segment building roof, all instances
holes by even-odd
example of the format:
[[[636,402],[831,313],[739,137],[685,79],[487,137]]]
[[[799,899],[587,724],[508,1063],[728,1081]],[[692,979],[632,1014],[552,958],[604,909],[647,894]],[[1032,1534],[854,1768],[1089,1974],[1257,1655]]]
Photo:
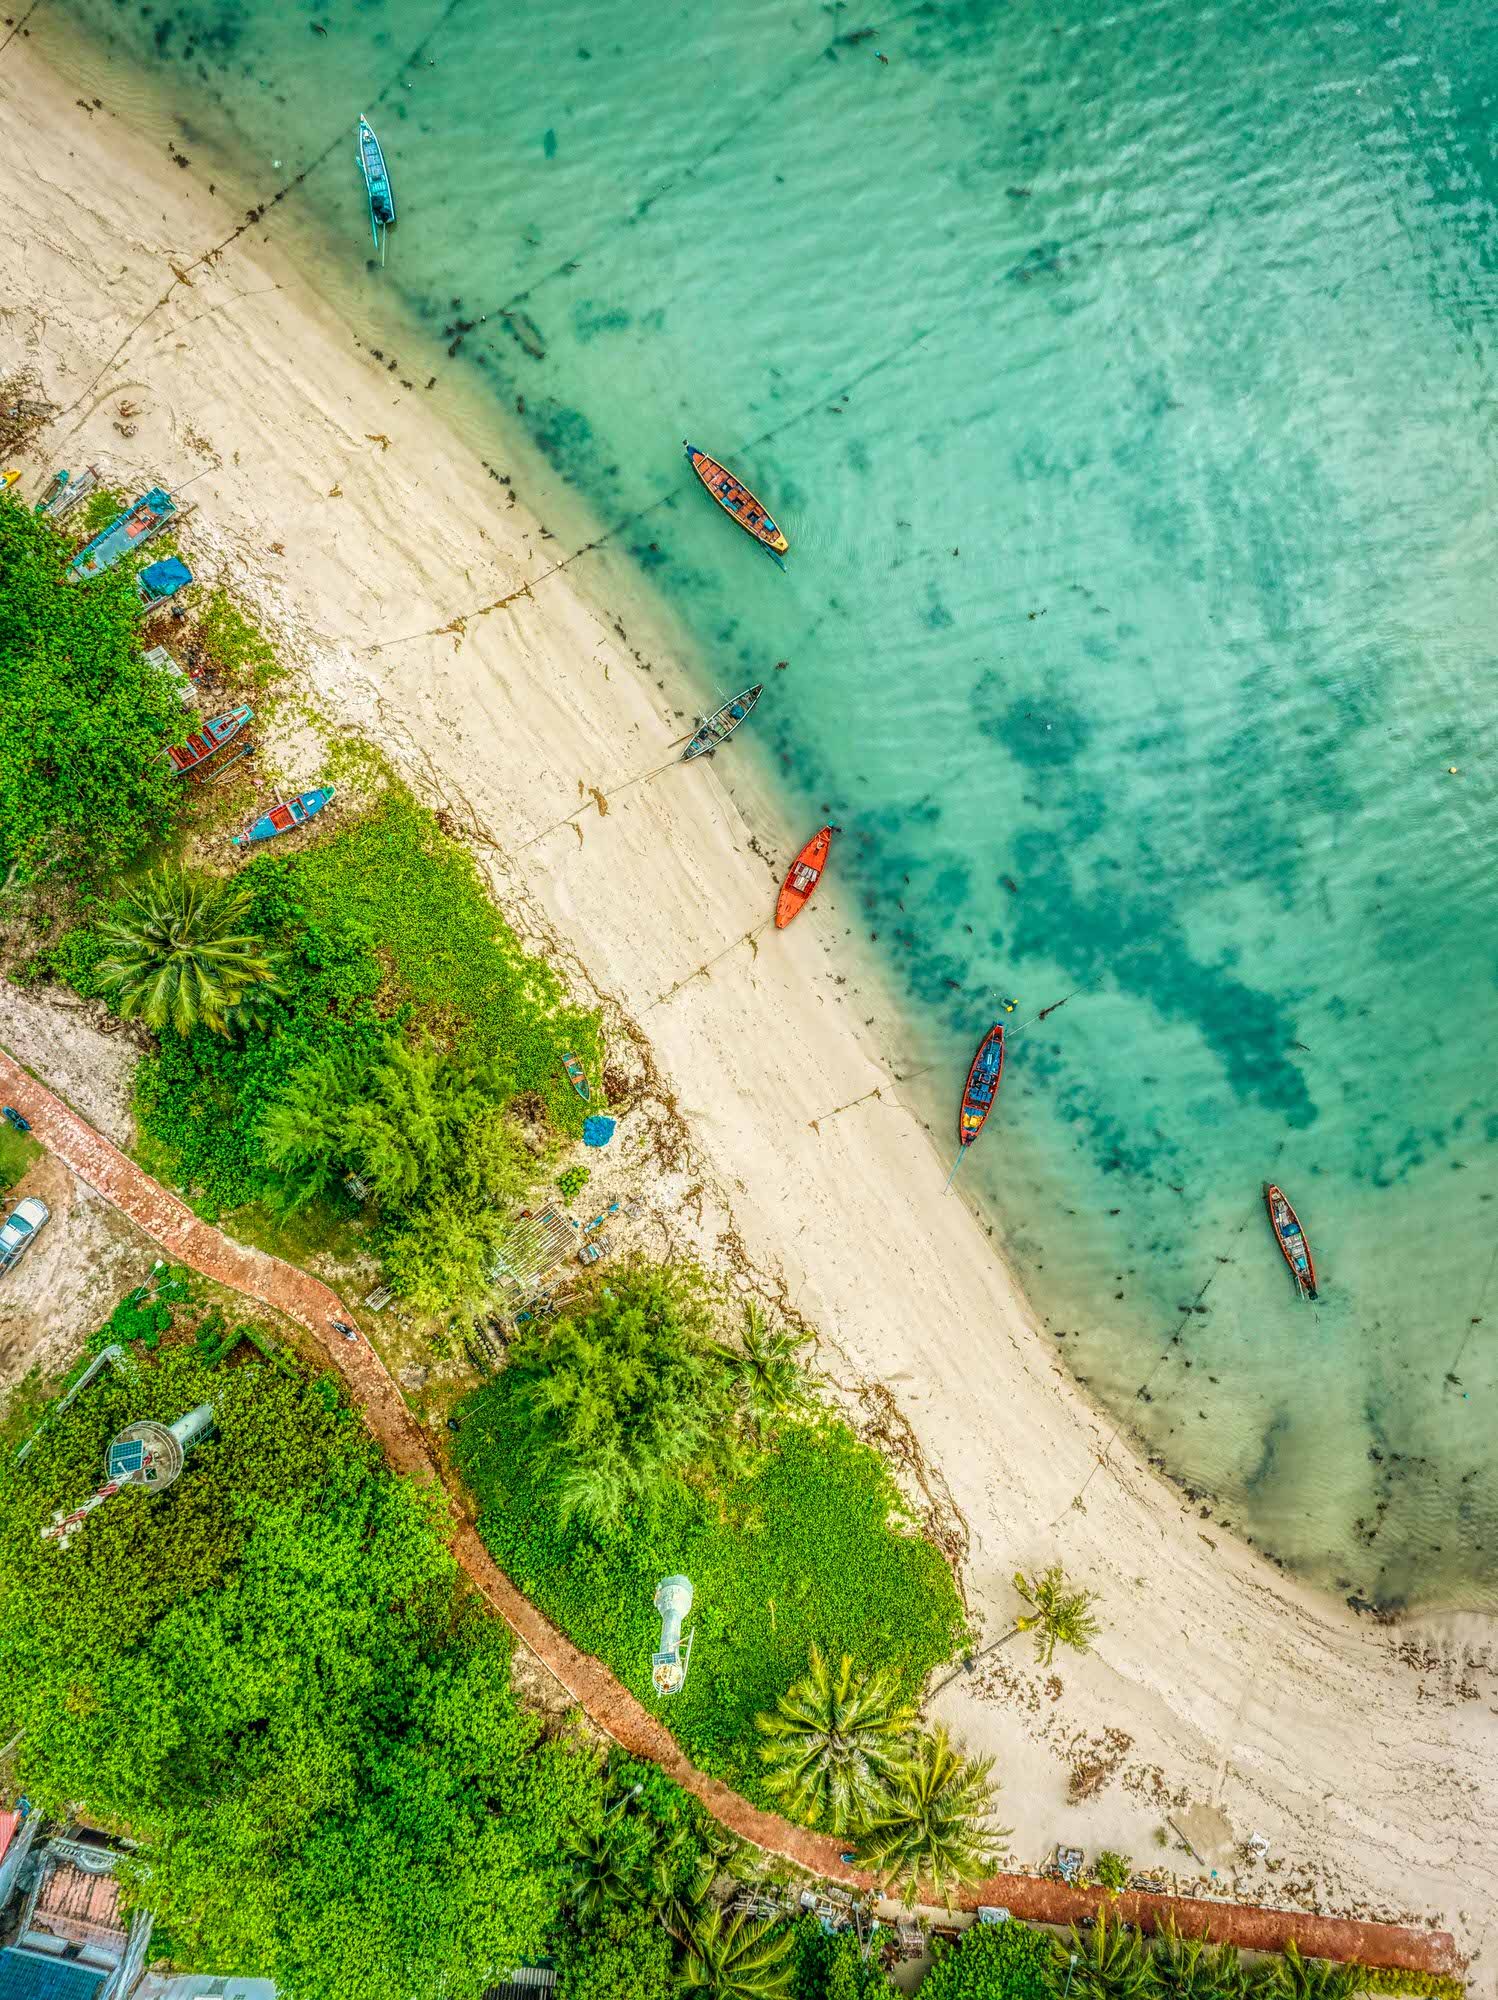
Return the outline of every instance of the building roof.
[[[555,1992],[559,1975],[553,1966],[517,1968],[496,1985],[486,1990],[482,2000],[542,2000]]]
[[[102,1970],[11,1947],[0,1950],[0,2000],[95,2000],[108,1975]]]
[[[112,1873],[91,1873],[69,1861],[49,1869],[29,1919],[30,1929],[48,1932],[75,1943],[122,1949],[125,1941],[125,1925],[119,1911],[120,1885]]]
[[[18,1810],[0,1810],[0,1860],[4,1859],[20,1825],[21,1816]]]

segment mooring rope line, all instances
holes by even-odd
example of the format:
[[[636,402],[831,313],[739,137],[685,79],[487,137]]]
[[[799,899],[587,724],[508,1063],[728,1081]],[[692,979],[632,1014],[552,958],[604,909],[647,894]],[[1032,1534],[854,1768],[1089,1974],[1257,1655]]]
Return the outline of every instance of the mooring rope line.
[[[1218,1254],[1215,1268],[1208,1275],[1188,1305],[1180,1309],[1179,1325],[1135,1392],[1134,1401],[1140,1400],[1148,1390],[1163,1366],[1172,1358],[1187,1324],[1230,1259]],[[1094,1463],[1072,1499],[1051,1524],[1052,1528],[1059,1526],[1068,1513],[1078,1508],[1094,1476],[1107,1465],[1113,1447],[1126,1427],[1125,1421],[1120,1419],[1100,1452],[1094,1455]],[[1256,1196],[1250,1203],[1243,1218],[1228,1240],[1230,1246],[1243,1234],[1261,1203]]]

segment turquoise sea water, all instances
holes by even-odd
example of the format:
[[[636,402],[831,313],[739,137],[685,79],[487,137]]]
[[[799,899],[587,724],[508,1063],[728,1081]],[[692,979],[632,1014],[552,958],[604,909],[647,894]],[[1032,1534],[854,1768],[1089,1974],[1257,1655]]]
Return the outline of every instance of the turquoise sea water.
[[[263,198],[317,162],[271,223],[354,327],[405,325],[411,353],[483,390],[494,412],[482,449],[516,453],[527,498],[556,526],[575,494],[696,635],[707,689],[770,681],[746,754],[777,760],[797,836],[827,812],[848,830],[835,861],[908,1008],[911,1047],[939,1060],[914,1086],[946,1134],[964,1062],[997,1001],[1015,998],[1015,1034],[1000,1109],[958,1185],[985,1203],[1068,1362],[1217,1514],[1329,1589],[1385,1603],[1498,1605],[1498,1366],[1495,841],[1498,158],[1493,44],[1477,0],[1415,5],[923,4],[882,15],[776,0],[725,8],[563,0],[542,9],[374,0],[328,8],[265,0],[51,0],[34,33],[124,102],[148,71],[181,150]],[[682,479],[683,435],[728,458],[785,524],[794,548],[784,577]],[[385,272],[372,272],[351,135],[363,109],[384,139],[402,212]],[[1325,1282],[1320,1306],[1298,1303],[1258,1203],[1267,1176],[1300,1206]]]

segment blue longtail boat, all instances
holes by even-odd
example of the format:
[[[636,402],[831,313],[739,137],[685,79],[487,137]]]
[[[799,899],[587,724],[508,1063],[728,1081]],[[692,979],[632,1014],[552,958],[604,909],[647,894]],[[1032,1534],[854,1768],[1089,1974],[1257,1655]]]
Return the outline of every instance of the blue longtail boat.
[[[245,834],[233,837],[232,844],[242,846],[272,839],[302,825],[322,811],[334,796],[334,787],[312,788],[291,799],[277,803],[255,821]]]
[[[358,158],[367,190],[371,226],[375,247],[383,264],[385,260],[385,240],[388,229],[396,220],[396,211],[392,188],[380,144],[366,118],[361,115],[358,121]]]
[[[139,547],[165,527],[176,513],[175,503],[163,489],[152,489],[117,517],[72,558],[67,572],[71,580],[87,580],[102,574],[128,553]]]
[[[703,719],[682,754],[682,761],[688,761],[703,755],[711,756],[749,714],[759,700],[763,684],[757,684],[724,703]]]

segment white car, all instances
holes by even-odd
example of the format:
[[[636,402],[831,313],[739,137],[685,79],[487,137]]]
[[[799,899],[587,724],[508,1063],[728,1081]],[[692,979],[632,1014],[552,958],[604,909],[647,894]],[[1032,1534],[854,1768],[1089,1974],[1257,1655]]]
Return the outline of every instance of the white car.
[[[14,1264],[50,1217],[50,1212],[45,1203],[38,1198],[28,1197],[18,1203],[0,1227],[0,1272],[7,1270]]]

